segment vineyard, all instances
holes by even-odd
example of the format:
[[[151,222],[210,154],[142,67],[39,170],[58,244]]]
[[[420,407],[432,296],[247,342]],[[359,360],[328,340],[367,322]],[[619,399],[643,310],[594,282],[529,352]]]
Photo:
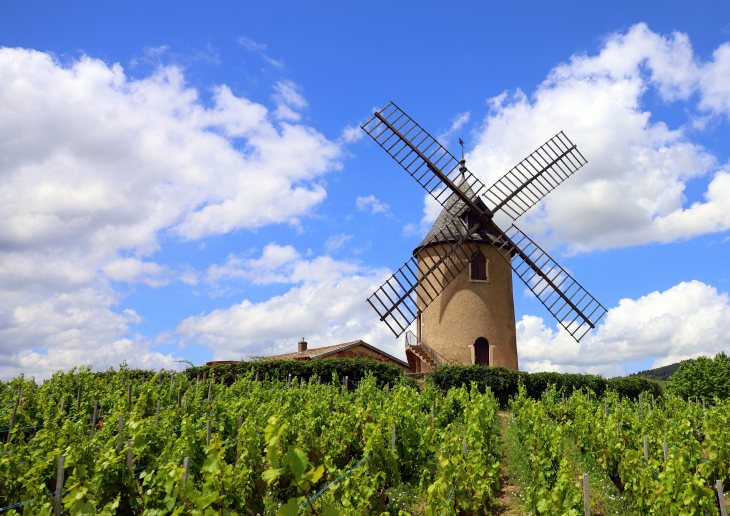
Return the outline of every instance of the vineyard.
[[[499,403],[488,388],[484,394],[475,385],[442,391],[427,383],[421,391],[402,381],[380,384],[371,375],[352,386],[347,378],[260,378],[251,373],[232,382],[167,373],[139,379],[125,371],[105,376],[82,370],[58,374],[41,385],[19,377],[1,387],[0,436],[4,444],[0,460],[0,513],[32,515],[70,514],[221,515],[229,514],[406,515],[492,514],[495,510],[500,483],[500,420],[510,420],[526,459],[526,477],[521,486],[524,514],[553,515],[582,515],[595,496],[569,459],[571,451],[593,459],[631,504],[631,514],[721,515],[724,499],[717,494],[730,480],[730,413],[727,401],[645,396],[633,401],[608,390],[602,398],[585,389],[568,397],[551,386],[536,400],[522,388],[509,402],[512,413],[498,417]]]
[[[294,514],[349,515],[398,513],[398,487],[405,483],[415,487],[423,498],[426,515],[473,513],[490,505],[498,483],[498,463],[494,452],[497,403],[492,394],[481,394],[475,389],[453,389],[446,395],[430,387],[421,392],[402,384],[378,386],[372,377],[350,387],[347,378],[323,385],[316,378],[257,381],[249,376],[227,385],[204,379],[190,382],[184,375],[161,375],[134,382],[120,372],[106,381],[86,371],[58,374],[40,386],[19,378],[11,381],[2,392],[2,435],[6,441],[0,460],[0,510],[7,514],[136,514],[157,515]]]

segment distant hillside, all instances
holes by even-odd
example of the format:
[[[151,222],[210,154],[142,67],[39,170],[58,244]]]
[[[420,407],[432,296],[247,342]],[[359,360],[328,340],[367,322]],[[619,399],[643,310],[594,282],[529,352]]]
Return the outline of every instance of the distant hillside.
[[[656,380],[667,381],[679,368],[682,362],[678,363],[672,364],[658,368],[634,373],[633,373],[628,376],[634,376],[647,378]]]

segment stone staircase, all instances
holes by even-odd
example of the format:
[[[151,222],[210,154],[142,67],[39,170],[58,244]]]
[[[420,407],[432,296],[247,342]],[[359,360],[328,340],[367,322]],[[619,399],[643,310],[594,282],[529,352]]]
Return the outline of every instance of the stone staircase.
[[[433,372],[437,369],[438,365],[431,357],[425,347],[419,344],[415,346],[410,346],[406,349],[413,353],[430,367]]]

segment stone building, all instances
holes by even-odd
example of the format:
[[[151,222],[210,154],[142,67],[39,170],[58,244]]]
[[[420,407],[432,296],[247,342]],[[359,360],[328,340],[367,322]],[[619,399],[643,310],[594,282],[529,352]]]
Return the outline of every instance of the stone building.
[[[361,340],[317,348],[308,348],[307,342],[303,339],[298,344],[298,348],[296,352],[265,357],[264,360],[313,360],[335,358],[356,358],[360,357],[369,358],[401,367],[407,374],[412,372],[409,364]]]
[[[464,268],[430,305],[424,308],[420,298],[416,323],[417,336],[407,339],[406,354],[413,372],[427,372],[446,362],[499,366],[517,370],[518,364],[511,265],[498,253],[510,253],[493,246],[496,236],[487,230],[480,230],[469,237],[473,248],[478,249],[469,257],[461,258]],[[476,217],[456,195],[452,195],[427,235],[413,253],[418,260],[419,275],[434,265],[455,242],[432,240],[446,226],[453,234],[461,235],[466,233],[467,225],[474,222]],[[445,261],[434,273],[440,281],[445,282]],[[463,180],[459,186],[472,199],[474,194]],[[419,284],[419,289],[429,288]]]

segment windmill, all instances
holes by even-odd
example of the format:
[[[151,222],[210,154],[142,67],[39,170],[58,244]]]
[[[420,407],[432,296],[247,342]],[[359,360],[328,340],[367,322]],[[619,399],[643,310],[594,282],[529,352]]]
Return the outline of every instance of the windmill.
[[[501,212],[516,220],[585,164],[586,160],[564,133],[560,132],[528,156],[488,188],[466,168],[464,159],[458,160],[396,105],[391,102],[363,125],[362,129],[407,171],[442,207],[442,211],[423,242],[415,249],[411,258],[367,299],[397,338],[416,320],[418,337],[408,332],[405,345],[433,369],[448,360],[506,366],[517,370],[517,359],[512,288],[512,270],[578,343],[597,323],[607,310],[541,248],[513,224],[504,231],[493,221],[494,214]],[[455,302],[457,291],[471,292],[471,297],[460,303]],[[494,270],[495,282],[486,272],[487,266]],[[422,327],[431,337],[422,341]]]

